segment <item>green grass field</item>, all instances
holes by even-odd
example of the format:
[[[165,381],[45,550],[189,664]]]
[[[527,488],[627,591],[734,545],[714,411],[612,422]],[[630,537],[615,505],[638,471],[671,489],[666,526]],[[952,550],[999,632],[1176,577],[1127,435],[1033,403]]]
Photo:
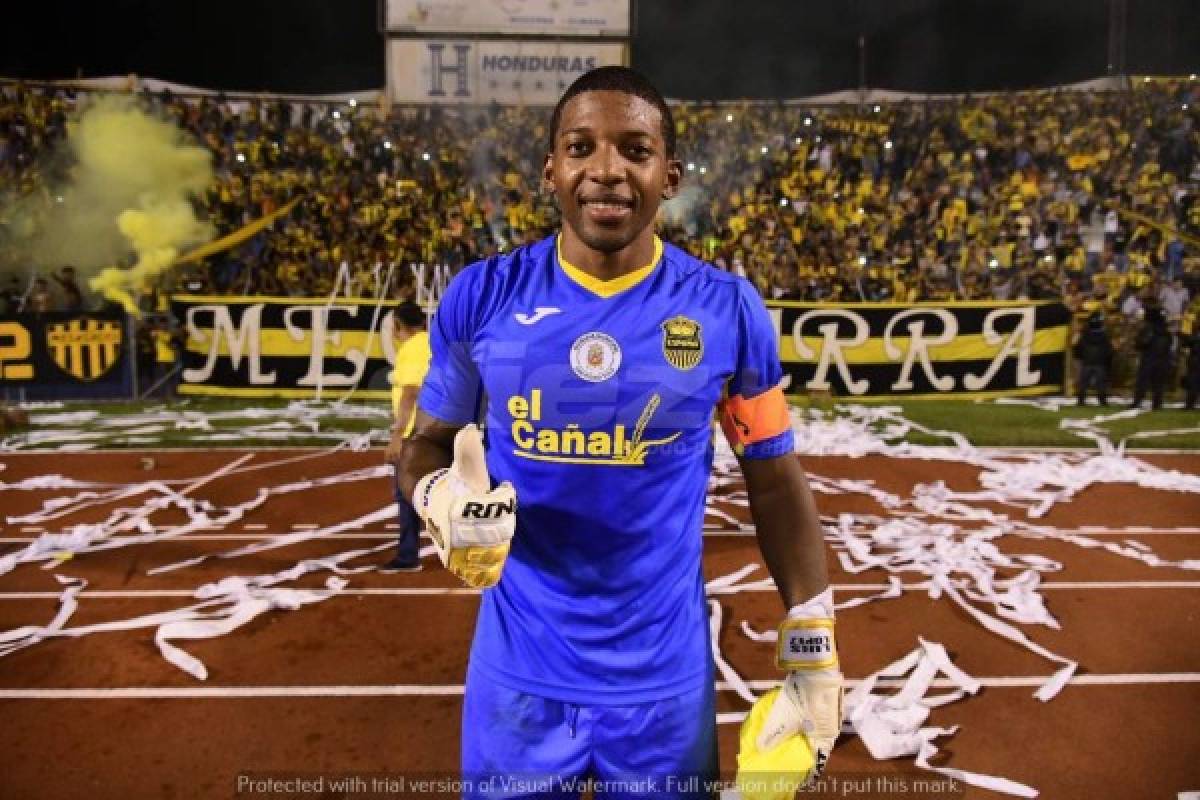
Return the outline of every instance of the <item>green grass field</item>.
[[[113,403],[31,407],[31,429],[0,435],[0,451],[61,448],[82,449],[86,445],[99,448],[331,446],[351,435],[366,435],[374,447],[386,443],[389,424],[388,407],[382,402],[325,402],[215,398],[186,398],[169,403]],[[1070,405],[1059,410],[984,401],[923,399],[899,402],[895,400],[875,401],[867,404],[899,407],[908,419],[927,428],[960,432],[978,446],[1027,446],[1094,447],[1093,443],[1060,427],[1063,419],[1088,419],[1116,414],[1128,408],[1122,400],[1103,409],[1093,405],[1081,408]],[[1135,434],[1160,431],[1183,431],[1169,435],[1128,439],[1127,448],[1171,448],[1200,450],[1200,411],[1166,410],[1104,422],[1098,426],[1115,444]],[[920,444],[946,443],[944,439],[913,432],[908,440]],[[836,413],[834,404],[824,402],[825,413]]]

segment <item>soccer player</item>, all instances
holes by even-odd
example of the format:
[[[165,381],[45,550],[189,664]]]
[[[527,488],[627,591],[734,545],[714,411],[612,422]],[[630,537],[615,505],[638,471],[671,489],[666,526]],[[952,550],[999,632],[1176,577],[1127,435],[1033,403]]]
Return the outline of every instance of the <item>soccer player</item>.
[[[578,778],[590,778],[596,795],[707,797],[717,770],[713,665],[701,562],[704,498],[711,465],[714,411],[740,456],[760,548],[788,611],[780,631],[779,663],[789,673],[783,687],[761,698],[743,728],[739,763],[744,770],[793,769],[802,776],[823,764],[840,727],[841,686],[821,531],[811,492],[795,457],[774,328],[752,285],[663,243],[653,232],[657,210],[678,191],[682,175],[671,112],[656,88],[633,70],[606,66],[584,74],[566,90],[554,111],[541,181],[559,203],[564,226],[556,236],[471,265],[451,282],[431,323],[432,366],[420,393],[415,428],[402,453],[400,479],[450,571],[484,590],[468,666],[462,725],[462,769],[468,796],[578,795]],[[474,423],[483,422],[486,447]]]
[[[408,301],[397,307],[393,314],[393,340],[395,352],[392,385],[393,425],[384,461],[395,466],[400,458],[406,436],[412,433],[416,414],[417,394],[428,370],[431,356],[425,313],[416,303]],[[421,525],[409,499],[412,495],[399,489],[399,481],[394,481],[394,495],[398,508],[399,533],[397,550],[394,558],[380,569],[381,573],[414,572],[421,569],[418,544]]]

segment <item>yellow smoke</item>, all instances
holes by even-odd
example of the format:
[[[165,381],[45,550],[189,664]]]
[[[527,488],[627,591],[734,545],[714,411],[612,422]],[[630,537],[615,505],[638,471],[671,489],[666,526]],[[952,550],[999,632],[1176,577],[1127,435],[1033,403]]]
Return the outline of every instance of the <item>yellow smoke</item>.
[[[211,226],[195,217],[191,201],[212,183],[211,155],[187,132],[142,108],[129,96],[105,96],[89,104],[68,125],[70,180],[56,191],[61,197],[33,249],[33,262],[42,268],[53,268],[72,263],[81,275],[93,275],[88,285],[137,314],[134,296],[170,266],[181,249],[211,239]],[[137,261],[128,270],[110,266],[125,261],[134,253]]]
[[[139,291],[174,263],[177,257],[179,244],[193,241],[205,235],[205,229],[196,219],[188,202],[176,200],[152,205],[147,209],[122,211],[117,218],[117,227],[128,240],[138,255],[138,262],[127,271],[114,267],[106,268],[89,282],[92,288],[103,293],[108,299],[121,303],[128,313],[138,315],[138,306],[132,291]]]

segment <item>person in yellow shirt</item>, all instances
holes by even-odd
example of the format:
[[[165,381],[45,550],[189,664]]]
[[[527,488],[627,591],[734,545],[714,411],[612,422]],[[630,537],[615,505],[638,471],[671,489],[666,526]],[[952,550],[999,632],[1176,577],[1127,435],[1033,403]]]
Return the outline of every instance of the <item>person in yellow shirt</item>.
[[[393,319],[393,340],[395,348],[395,359],[392,377],[392,400],[393,422],[390,438],[385,454],[385,462],[396,468],[406,441],[414,426],[417,396],[429,367],[431,352],[424,311],[415,302],[407,301],[396,308]],[[396,556],[379,571],[384,573],[420,571],[418,542],[421,524],[407,496],[393,478],[393,494],[398,507],[399,538]]]

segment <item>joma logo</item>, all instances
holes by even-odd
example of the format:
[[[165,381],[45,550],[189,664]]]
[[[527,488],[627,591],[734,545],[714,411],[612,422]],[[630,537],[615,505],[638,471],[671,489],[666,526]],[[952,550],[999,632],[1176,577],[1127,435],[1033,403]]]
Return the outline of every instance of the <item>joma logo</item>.
[[[495,502],[489,503],[467,502],[463,507],[462,518],[489,519],[495,519],[506,513],[515,513],[515,499],[511,499],[506,503]]]

